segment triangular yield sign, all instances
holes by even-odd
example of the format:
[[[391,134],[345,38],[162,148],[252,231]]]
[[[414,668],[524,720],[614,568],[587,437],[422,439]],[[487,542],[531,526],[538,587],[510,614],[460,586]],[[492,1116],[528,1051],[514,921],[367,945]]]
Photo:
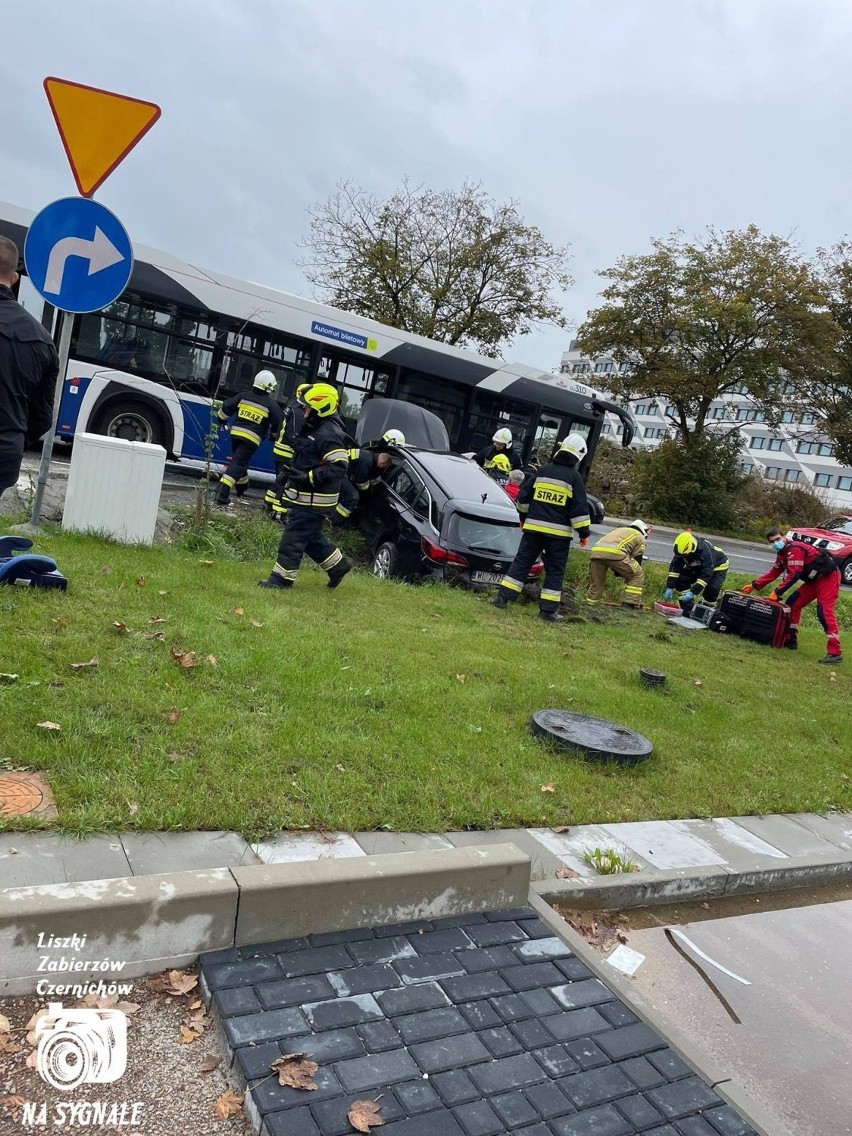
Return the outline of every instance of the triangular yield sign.
[[[44,87],[80,194],[90,198],[93,194],[157,120],[161,113],[160,107],[152,103],[58,78],[49,77],[44,80]]]

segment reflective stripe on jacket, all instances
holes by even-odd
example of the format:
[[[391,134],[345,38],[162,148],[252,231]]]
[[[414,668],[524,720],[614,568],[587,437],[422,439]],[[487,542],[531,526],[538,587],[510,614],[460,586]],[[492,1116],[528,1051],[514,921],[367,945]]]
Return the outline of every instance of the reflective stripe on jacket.
[[[697,547],[694,553],[684,555],[676,554],[670,562],[667,584],[670,588],[676,587],[678,579],[684,577],[689,580],[691,590],[696,597],[701,593],[716,572],[727,572],[729,565],[729,558],[726,552],[705,538],[698,538]]]
[[[533,476],[528,477],[521,488],[516,503],[522,518],[523,530],[570,539],[576,529],[580,537],[588,537],[590,521],[585,489],[582,478],[576,467],[576,459],[571,455],[560,453]]]
[[[277,402],[266,391],[253,390],[235,395],[223,403],[218,412],[218,420],[223,423],[234,417],[230,432],[232,438],[250,442],[259,446],[269,433],[274,435],[280,430],[282,422],[282,412]]]
[[[346,476],[349,460],[349,451],[346,445],[343,424],[335,414],[325,419],[304,422],[293,443],[294,455],[291,466],[294,473],[307,475],[307,483],[300,479],[286,486],[282,494],[282,503],[288,506],[304,507],[325,513],[334,511],[338,503],[340,482]]]
[[[645,553],[646,545],[645,538],[639,530],[631,527],[619,527],[606,534],[597,541],[592,548],[591,553],[592,558],[613,561],[625,559],[639,564]]]

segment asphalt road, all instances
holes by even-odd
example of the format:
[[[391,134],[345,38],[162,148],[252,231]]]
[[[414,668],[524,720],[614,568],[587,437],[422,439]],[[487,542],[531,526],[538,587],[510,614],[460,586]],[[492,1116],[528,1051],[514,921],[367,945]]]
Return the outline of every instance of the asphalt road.
[[[849,975],[849,942],[852,935],[852,885],[847,881],[831,887],[725,900],[626,913],[633,927],[641,920],[645,927],[629,932],[629,946],[645,957],[632,981],[637,992],[653,1007],[655,1023],[676,1027],[743,1084],[750,1096],[764,1106],[790,1136],[842,1136],[852,1133],[849,1092],[852,1075],[852,986]],[[681,944],[714,986],[667,941],[664,928],[678,924],[691,942],[717,963],[749,982],[746,986],[696,955],[693,949]]]
[[[774,557],[768,546],[765,552],[760,546],[751,546],[745,543],[733,542],[725,538],[701,533],[729,553],[731,571],[743,573],[755,578],[767,570],[773,562]],[[675,530],[663,532],[652,532],[647,542],[647,559],[657,562],[669,563],[672,557],[672,542]],[[603,525],[595,526],[593,531],[601,533],[618,526],[613,522],[605,521]]]

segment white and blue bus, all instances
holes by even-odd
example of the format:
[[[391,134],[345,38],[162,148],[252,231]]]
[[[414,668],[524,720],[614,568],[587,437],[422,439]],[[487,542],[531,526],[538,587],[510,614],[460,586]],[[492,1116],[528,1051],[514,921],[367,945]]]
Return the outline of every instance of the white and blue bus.
[[[476,451],[488,442],[497,428],[508,427],[523,458],[551,451],[555,441],[573,430],[586,435],[590,461],[608,411],[623,422],[622,442],[628,446],[636,429],[631,411],[601,399],[585,384],[560,380],[538,369],[491,359],[267,287],[197,268],[160,251],[135,244],[135,263],[129,286],[120,298],[101,312],[75,316],[56,436],[68,442],[82,431],[163,445],[171,460],[202,468],[209,444],[213,403],[251,386],[256,371],[270,369],[278,377],[277,399],[286,403],[299,383],[322,379],[340,388],[342,415],[352,428],[364,401],[374,395],[411,401],[436,413],[443,421],[456,452]],[[21,247],[33,213],[0,203],[0,232]],[[256,453],[251,470],[262,478],[274,469],[268,441]],[[212,455],[213,469],[220,469],[229,456],[229,434],[219,431]]]

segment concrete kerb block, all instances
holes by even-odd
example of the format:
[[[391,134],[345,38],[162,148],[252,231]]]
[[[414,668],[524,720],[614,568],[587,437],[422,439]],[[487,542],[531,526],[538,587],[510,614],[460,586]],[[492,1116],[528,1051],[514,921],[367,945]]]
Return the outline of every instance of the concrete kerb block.
[[[730,1078],[727,1070],[695,1045],[691,1037],[674,1027],[664,1026],[655,1018],[655,1011],[635,989],[630,979],[605,962],[605,958],[555,912],[535,890],[530,890],[529,903],[549,929],[566,944],[575,955],[602,981],[611,989],[632,1012],[663,1038],[667,1045],[692,1066],[715,1091],[744,1117],[760,1136],[792,1136],[782,1129],[763,1107],[752,1100],[740,1083]]]
[[[600,908],[609,909],[635,907],[676,902],[697,897],[716,897],[726,893],[731,870],[720,866],[665,870],[647,869],[636,873],[566,879],[553,879],[532,883],[532,890],[544,900],[585,909]]]
[[[116,879],[6,889],[0,892],[0,994],[36,993],[40,982],[62,985],[118,982],[193,962],[200,952],[233,946],[239,890],[228,868]],[[73,963],[82,961],[88,965],[74,969]],[[109,960],[106,970],[99,967],[103,960]]]
[[[753,869],[729,873],[724,895],[731,895],[753,892],[780,890],[830,883],[839,880],[852,878],[852,853],[846,853],[839,849],[833,852],[788,858],[782,861],[775,858],[756,857]]]
[[[231,870],[240,890],[235,946],[239,946],[308,934],[467,914],[484,910],[507,909],[526,905],[530,881],[531,859],[512,844],[402,853],[357,858],[235,868]]]

